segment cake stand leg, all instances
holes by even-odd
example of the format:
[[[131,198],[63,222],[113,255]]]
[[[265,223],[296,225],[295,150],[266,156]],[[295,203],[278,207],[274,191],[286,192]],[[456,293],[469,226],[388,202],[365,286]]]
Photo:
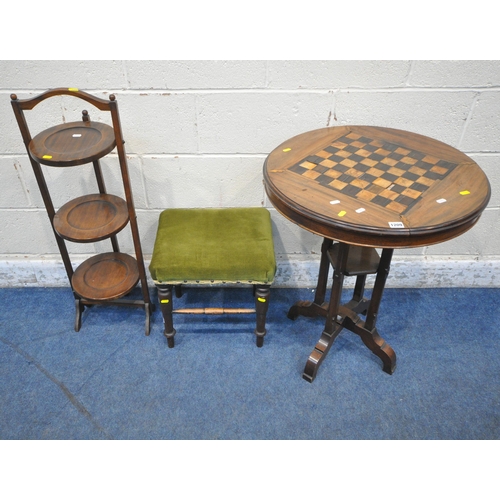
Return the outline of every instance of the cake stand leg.
[[[145,303],[144,305],[146,317],[145,322],[145,335],[147,336],[151,335],[150,334],[151,316],[152,308],[150,303]]]
[[[81,299],[76,297],[75,302],[75,307],[76,311],[75,320],[75,326],[74,328],[76,332],[79,332],[81,327],[81,318],[85,307],[82,303]]]

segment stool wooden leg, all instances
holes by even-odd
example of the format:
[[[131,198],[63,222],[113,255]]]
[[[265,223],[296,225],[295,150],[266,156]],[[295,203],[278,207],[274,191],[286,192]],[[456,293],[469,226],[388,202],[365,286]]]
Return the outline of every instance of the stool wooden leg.
[[[256,327],[255,331],[256,339],[256,343],[257,347],[262,347],[264,342],[264,337],[266,333],[265,325],[268,308],[270,293],[270,286],[254,286],[255,294],[256,316]]]
[[[167,339],[169,349],[174,347],[174,337],[176,332],[173,326],[173,321],[172,312],[173,308],[172,297],[172,285],[167,285],[163,286],[157,285],[158,295],[159,300],[160,304],[160,308],[163,316],[165,329],[164,334]]]

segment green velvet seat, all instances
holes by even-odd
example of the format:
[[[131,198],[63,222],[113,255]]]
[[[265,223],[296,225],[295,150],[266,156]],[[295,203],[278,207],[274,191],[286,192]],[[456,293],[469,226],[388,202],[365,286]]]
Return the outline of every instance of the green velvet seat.
[[[258,347],[262,346],[265,333],[265,318],[267,311],[269,296],[269,289],[274,279],[276,265],[270,216],[266,208],[256,207],[250,208],[167,209],[160,214],[156,238],[149,270],[157,289],[165,324],[165,333],[169,346],[173,348],[175,331],[172,318],[172,288],[176,287],[177,295],[180,296],[180,286],[194,284],[253,284],[257,317],[257,326],[255,331]]]

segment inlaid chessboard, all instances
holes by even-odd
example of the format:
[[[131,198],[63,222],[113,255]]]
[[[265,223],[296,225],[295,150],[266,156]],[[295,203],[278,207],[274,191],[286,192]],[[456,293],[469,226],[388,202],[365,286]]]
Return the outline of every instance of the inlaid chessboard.
[[[406,148],[393,143],[367,137],[350,132],[337,139],[328,146],[289,167],[290,171],[311,179],[323,186],[357,199],[384,207],[399,214],[403,214],[418,201],[422,194],[436,182],[442,180],[456,167],[457,163],[448,162],[419,151]]]

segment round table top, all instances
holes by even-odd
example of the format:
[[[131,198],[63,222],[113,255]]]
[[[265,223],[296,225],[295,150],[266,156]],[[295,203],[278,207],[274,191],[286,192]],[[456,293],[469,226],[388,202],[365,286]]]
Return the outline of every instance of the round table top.
[[[284,142],[269,154],[264,164],[264,184],[271,203],[285,217],[309,231],[331,239],[357,245],[384,248],[413,247],[434,244],[451,239],[465,232],[475,224],[488,203],[491,191],[487,177],[478,165],[468,156],[447,144],[425,136],[401,130],[368,126],[341,126],[315,130],[298,135]]]

